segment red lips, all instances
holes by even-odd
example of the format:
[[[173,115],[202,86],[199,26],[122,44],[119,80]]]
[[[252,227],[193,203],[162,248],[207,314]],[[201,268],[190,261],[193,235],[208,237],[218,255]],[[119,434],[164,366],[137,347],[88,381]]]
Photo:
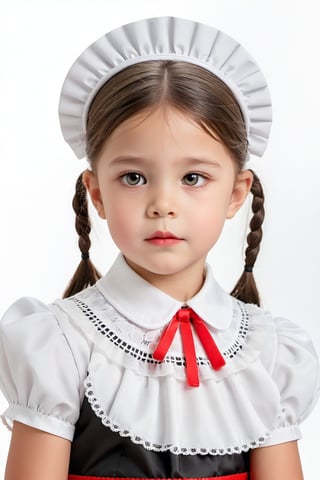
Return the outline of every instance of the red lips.
[[[149,243],[160,246],[171,246],[176,244],[182,241],[182,239],[175,236],[173,233],[165,231],[156,231],[149,237],[145,240]]]
[[[148,240],[156,238],[164,239],[171,238],[175,239],[179,238],[177,237],[173,234],[171,232],[163,231],[156,231],[149,237],[146,239]]]

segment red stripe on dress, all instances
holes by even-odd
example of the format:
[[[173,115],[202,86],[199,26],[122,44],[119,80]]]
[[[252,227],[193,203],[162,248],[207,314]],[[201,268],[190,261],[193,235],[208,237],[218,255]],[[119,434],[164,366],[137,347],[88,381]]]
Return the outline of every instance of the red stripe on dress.
[[[70,475],[68,476],[68,480],[213,480],[217,479],[226,480],[248,480],[248,473],[244,472],[245,473],[241,473],[223,476],[207,477],[200,477],[178,478],[171,478],[167,479],[163,478],[155,478],[133,477],[102,477],[92,476]]]

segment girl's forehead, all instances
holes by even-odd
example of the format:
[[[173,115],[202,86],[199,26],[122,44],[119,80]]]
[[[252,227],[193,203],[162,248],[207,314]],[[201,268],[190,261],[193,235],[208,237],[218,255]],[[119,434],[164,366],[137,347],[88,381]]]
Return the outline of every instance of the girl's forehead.
[[[178,136],[182,128],[192,130],[197,130],[210,136],[216,140],[220,141],[219,137],[212,126],[210,126],[200,119],[195,118],[195,115],[191,112],[182,111],[166,102],[140,111],[127,118],[116,127],[106,141],[107,142],[109,138],[123,137],[125,135],[136,135],[138,130],[139,131],[147,129],[151,134],[154,130],[159,134],[165,130],[171,132],[172,136]]]
[[[161,105],[157,109],[145,110],[127,119],[119,125],[105,141],[99,158],[106,158],[110,160],[120,158],[122,162],[127,159],[129,161],[135,158],[144,159],[156,159],[161,158],[179,162],[183,159],[186,160],[211,158],[212,160],[231,156],[227,148],[220,139],[216,138],[215,134],[206,127],[195,121],[194,117],[167,105]]]
[[[122,146],[124,139],[135,141],[142,135],[142,140],[147,141],[147,138],[143,135],[154,136],[159,139],[163,135],[176,139],[187,134],[202,134],[210,135],[210,127],[204,127],[201,123],[196,121],[192,115],[182,111],[168,104],[162,104],[155,107],[146,109],[139,112],[126,119],[115,128],[105,141],[105,145],[112,143],[119,142]]]

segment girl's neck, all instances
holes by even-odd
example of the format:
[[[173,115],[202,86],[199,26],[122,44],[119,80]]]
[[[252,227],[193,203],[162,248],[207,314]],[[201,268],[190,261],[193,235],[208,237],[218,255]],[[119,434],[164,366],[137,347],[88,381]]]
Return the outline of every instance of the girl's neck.
[[[182,270],[172,274],[158,274],[147,270],[126,258],[124,259],[133,270],[145,280],[168,295],[182,302],[186,302],[191,298],[196,295],[203,285],[205,278],[205,273],[204,260],[195,264],[190,266],[187,270]]]

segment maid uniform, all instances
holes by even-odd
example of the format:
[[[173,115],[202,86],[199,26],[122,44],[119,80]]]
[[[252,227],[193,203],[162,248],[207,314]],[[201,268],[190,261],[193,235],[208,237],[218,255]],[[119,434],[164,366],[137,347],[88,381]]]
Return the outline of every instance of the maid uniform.
[[[1,387],[10,405],[2,417],[10,427],[14,420],[72,441],[69,480],[128,479],[221,478],[225,480],[244,480],[249,478],[249,454],[252,449],[300,439],[299,424],[311,411],[319,391],[318,361],[312,344],[302,329],[282,318],[274,318],[257,306],[246,304],[230,296],[215,281],[210,266],[206,265],[206,278],[203,287],[187,304],[183,304],[150,284],[132,270],[120,254],[107,274],[93,286],[65,300],[58,300],[47,306],[34,299],[24,298],[12,305],[1,322]],[[198,325],[203,325],[215,347],[214,356],[206,351],[208,339]]]

